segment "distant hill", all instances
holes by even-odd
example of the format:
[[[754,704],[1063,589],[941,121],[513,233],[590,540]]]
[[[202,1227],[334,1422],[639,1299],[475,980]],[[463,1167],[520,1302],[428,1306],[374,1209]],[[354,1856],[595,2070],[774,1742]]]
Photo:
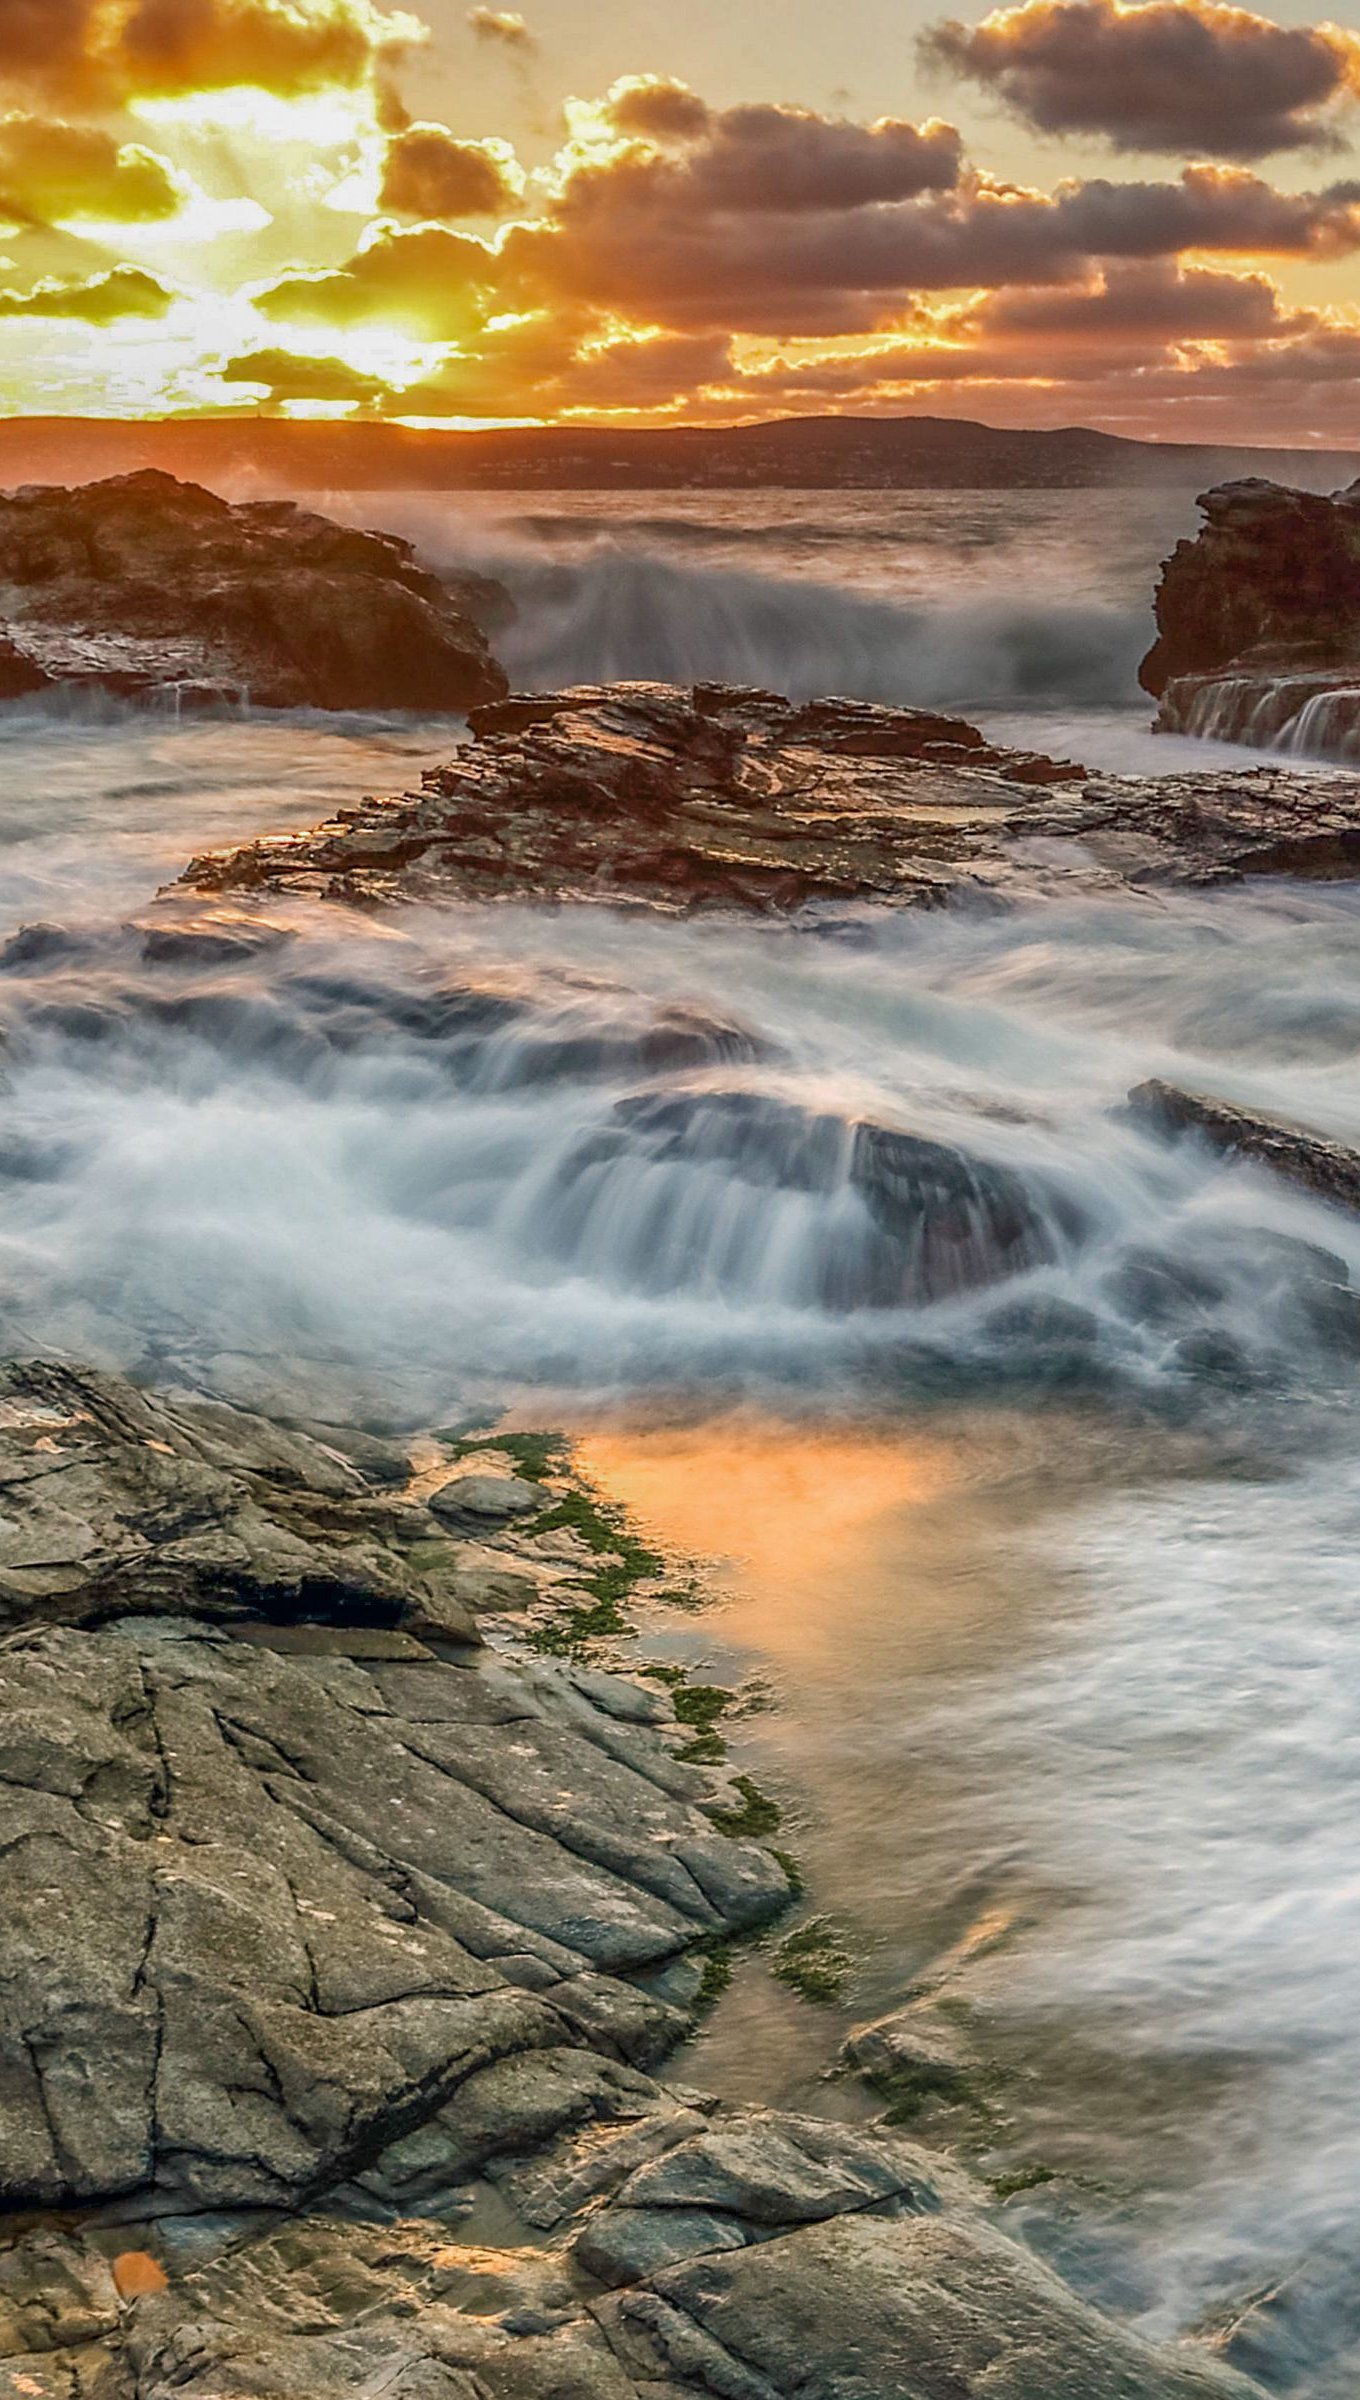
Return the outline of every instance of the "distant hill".
[[[634,430],[565,427],[424,432],[370,421],[344,423],[232,417],[132,421],[26,417],[0,420],[0,488],[32,481],[74,481],[150,465],[209,483],[244,478],[315,490],[467,489],[848,488],[1071,488],[1150,485],[1199,486],[1250,473],[1327,490],[1360,477],[1360,454],[1141,443],[1081,427],[1047,431],[1000,429],[965,420],[928,417],[792,418],[745,426]]]

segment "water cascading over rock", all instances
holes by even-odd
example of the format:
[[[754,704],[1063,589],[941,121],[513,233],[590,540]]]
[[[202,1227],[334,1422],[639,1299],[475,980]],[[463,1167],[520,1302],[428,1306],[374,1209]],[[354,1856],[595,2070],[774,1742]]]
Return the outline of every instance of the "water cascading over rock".
[[[1333,497],[1286,489],[1254,477],[1217,487],[1199,499],[1205,522],[1194,541],[1181,541],[1163,568],[1155,602],[1158,638],[1139,669],[1141,682],[1160,702],[1158,725],[1163,730],[1308,755],[1360,759],[1360,483]]]
[[[990,1285],[1055,1260],[1069,1224],[1056,1203],[1045,1205],[1016,1173],[940,1141],[810,1108],[769,1093],[732,1089],[698,1092],[648,1091],[620,1099],[604,1124],[581,1135],[558,1161],[543,1200],[542,1239],[554,1255],[651,1291],[691,1290],[840,1312],[922,1306]]]

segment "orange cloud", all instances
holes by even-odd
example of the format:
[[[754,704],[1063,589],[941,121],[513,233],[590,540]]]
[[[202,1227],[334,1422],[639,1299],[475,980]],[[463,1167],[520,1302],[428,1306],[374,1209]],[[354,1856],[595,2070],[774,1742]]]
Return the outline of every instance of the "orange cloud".
[[[1285,193],[1244,169],[1196,165],[1173,181],[1117,183],[1101,179],[1063,184],[1052,194],[999,185],[978,174],[910,200],[869,205],[852,176],[844,205],[826,203],[799,216],[794,240],[777,177],[766,204],[754,179],[741,207],[715,207],[706,175],[627,149],[611,156],[583,155],[566,175],[542,224],[510,227],[500,249],[499,284],[528,304],[563,297],[676,330],[714,329],[785,337],[871,333],[900,316],[915,294],[972,287],[1080,283],[1104,260],[1171,258],[1185,252],[1332,258],[1360,248],[1360,183],[1339,184],[1319,192]]]
[[[1244,160],[1302,148],[1335,147],[1337,136],[1324,113],[1360,89],[1360,37],[1333,26],[1287,27],[1218,0],[1146,0],[1146,5],[1127,5],[1125,0],[1023,0],[1023,5],[998,10],[973,27],[950,19],[923,36],[924,58],[995,91],[1013,111],[1042,133],[1102,135],[1118,148]]]
[[[57,93],[73,105],[112,103],[131,97],[173,97],[249,84],[288,98],[358,84],[424,36],[418,20],[404,14],[385,14],[370,0],[0,0],[0,79]]]
[[[409,229],[382,228],[371,242],[339,270],[287,276],[257,296],[256,307],[274,322],[344,327],[365,324],[385,325],[432,339],[457,340],[468,328],[476,295],[494,290],[499,270],[496,254],[474,237],[432,224]]]

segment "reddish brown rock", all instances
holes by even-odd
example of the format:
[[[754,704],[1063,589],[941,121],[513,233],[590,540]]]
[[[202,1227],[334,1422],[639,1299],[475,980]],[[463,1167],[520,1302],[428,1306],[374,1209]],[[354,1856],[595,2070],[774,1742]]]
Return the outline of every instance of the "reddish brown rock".
[[[34,486],[0,498],[0,698],[57,683],[92,686],[135,698],[172,690],[188,701],[248,698],[257,705],[459,711],[502,695],[507,684],[467,603],[470,595],[418,566],[411,545],[391,535],[353,530],[287,502],[229,503],[207,490],[151,470],[76,489]]]
[[[1333,497],[1282,488],[1254,477],[1217,487],[1199,500],[1205,521],[1195,539],[1181,542],[1163,568],[1155,602],[1158,638],[1139,669],[1144,688],[1160,699],[1162,729],[1341,757],[1360,755],[1360,483]]]
[[[814,901],[870,899],[934,906],[957,896],[1225,881],[1253,872],[1353,876],[1360,861],[1360,778],[1318,778],[1277,770],[1146,779],[1091,778],[1077,765],[997,748],[962,720],[835,699],[799,706],[763,691],[631,683],[515,698],[470,712],[473,740],[409,794],[368,800],[321,826],[193,861],[183,879],[196,886],[315,892],[360,906],[455,897],[585,899],[686,911],[716,907],[781,913]]]

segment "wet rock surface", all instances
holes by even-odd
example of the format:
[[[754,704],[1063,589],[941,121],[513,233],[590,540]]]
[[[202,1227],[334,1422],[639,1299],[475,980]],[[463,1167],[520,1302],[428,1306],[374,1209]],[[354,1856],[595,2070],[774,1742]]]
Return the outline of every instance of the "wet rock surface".
[[[588,898],[681,911],[713,907],[783,913],[809,902],[865,899],[934,906],[956,896],[1224,881],[1249,873],[1352,874],[1360,852],[1360,780],[1274,772],[1095,780],[1073,765],[996,749],[962,720],[856,702],[790,703],[771,695],[724,688],[619,684],[509,701],[472,712],[473,744],[425,777],[421,792],[367,802],[319,828],[193,861],[183,880],[206,890],[304,891],[363,906],[456,896]]]
[[[8,1367],[0,1397],[0,1532],[7,1631],[0,1640],[0,1825],[6,1879],[0,1950],[0,2385],[5,2400],[304,2400],[393,2391],[421,2400],[766,2400],[795,2391],[834,2400],[1211,2400],[1255,2389],[1197,2352],[1154,2354],[1076,2298],[989,2222],[965,2180],[886,2128],[728,2105],[655,2077],[687,2025],[695,1952],[771,1918],[790,1898],[786,1871],[756,1843],[719,1829],[724,1778],[687,1760],[668,1692],[526,1647],[486,1613],[473,1644],[465,1553],[424,1504],[441,1479],[374,1435],[281,1426],[214,1403],[150,1397],[115,1378],[32,1362]],[[507,1580],[559,1575],[521,1515],[493,1534],[482,1524]],[[488,1440],[447,1480],[532,1486]],[[465,1613],[451,1640],[430,1595]]]
[[[1360,1211],[1360,1153],[1346,1145],[1288,1123],[1153,1078],[1129,1092],[1129,1114],[1170,1137],[1194,1134],[1227,1155],[1263,1166],[1320,1199],[1354,1212]]]
[[[1139,670],[1144,687],[1160,700],[1163,728],[1268,746],[1283,743],[1309,753],[1350,758],[1360,754],[1360,485],[1332,497],[1297,491],[1252,478],[1216,487],[1200,498],[1205,521],[1195,539],[1180,542],[1163,569],[1155,600],[1158,637]]]
[[[0,1628],[43,1622],[93,1624],[129,1613],[398,1627],[476,1643],[475,1619],[460,1597],[454,1550],[428,1510],[380,1488],[394,1471],[382,1446],[360,1449],[358,1464],[333,1445],[348,1438],[339,1429],[326,1444],[225,1405],[195,1401],[167,1404],[114,1377],[33,1360],[0,1366]]]
[[[257,705],[457,711],[505,692],[505,677],[492,657],[481,625],[494,613],[495,594],[478,578],[471,589],[445,583],[418,565],[411,545],[391,535],[354,531],[283,500],[230,504],[209,491],[150,470],[75,489],[34,486],[0,497],[0,697],[23,697],[54,684],[89,686],[133,699],[168,692],[189,703],[248,698]]]
[[[657,1193],[631,1247],[616,1233],[616,1246],[639,1277],[657,1286],[685,1272],[699,1204],[692,1184],[708,1178],[723,1196],[746,1187],[806,1195],[837,1204],[808,1250],[809,1286],[818,1305],[839,1311],[924,1305],[1022,1273],[1057,1258],[1064,1233],[1060,1207],[1045,1208],[1021,1175],[950,1145],[882,1124],[817,1112],[789,1100],[740,1089],[642,1093],[620,1099],[606,1124],[588,1131],[560,1163],[552,1190],[554,1245],[567,1258],[610,1207],[611,1174],[627,1180],[656,1167],[686,1170],[664,1199]],[[747,1246],[732,1245],[744,1269]]]

